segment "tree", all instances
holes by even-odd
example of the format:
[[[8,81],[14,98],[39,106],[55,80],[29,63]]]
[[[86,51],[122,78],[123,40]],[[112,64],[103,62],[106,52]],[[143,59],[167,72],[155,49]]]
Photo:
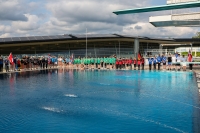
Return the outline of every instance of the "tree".
[[[192,37],[194,38],[200,38],[200,32],[197,32],[195,36]]]

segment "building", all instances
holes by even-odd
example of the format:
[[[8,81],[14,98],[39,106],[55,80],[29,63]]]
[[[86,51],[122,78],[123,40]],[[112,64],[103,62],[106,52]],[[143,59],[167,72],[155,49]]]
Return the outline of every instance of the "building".
[[[51,53],[57,55],[71,56],[72,52],[75,56],[90,56],[94,57],[116,55],[119,57],[124,56],[136,56],[138,52],[142,53],[143,55],[147,55],[147,53],[151,52],[151,54],[156,54],[160,53],[173,52],[175,48],[182,47],[191,46],[192,43],[194,47],[200,46],[200,39],[182,38],[171,39],[171,38],[165,39],[167,38],[159,38],[137,37],[127,35],[111,34],[88,34],[86,39],[86,35],[64,34],[66,35],[42,36],[16,37],[0,38],[0,55],[7,55],[11,52],[16,55],[21,54],[19,55],[26,54],[35,55]]]

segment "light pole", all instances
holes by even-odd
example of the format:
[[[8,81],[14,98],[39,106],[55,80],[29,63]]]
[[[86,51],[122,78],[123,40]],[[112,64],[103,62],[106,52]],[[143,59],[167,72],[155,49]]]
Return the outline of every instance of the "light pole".
[[[87,27],[86,29],[86,60],[87,58]]]

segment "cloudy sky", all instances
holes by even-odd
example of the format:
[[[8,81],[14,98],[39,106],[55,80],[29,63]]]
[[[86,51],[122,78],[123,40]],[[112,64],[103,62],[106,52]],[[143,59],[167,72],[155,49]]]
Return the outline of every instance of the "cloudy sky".
[[[102,34],[126,34],[138,36],[161,37],[191,37],[200,29],[196,28],[179,28],[175,27],[161,28],[156,28],[147,22],[150,15],[151,16],[158,15],[158,12],[152,13],[133,14],[127,15],[122,15],[118,16],[112,13],[113,11],[121,9],[133,8],[166,4],[166,0],[100,0],[36,0],[0,0],[0,37],[30,36],[47,35],[74,34],[84,34],[87,27],[89,33]],[[169,15],[169,12],[160,12],[163,14]]]

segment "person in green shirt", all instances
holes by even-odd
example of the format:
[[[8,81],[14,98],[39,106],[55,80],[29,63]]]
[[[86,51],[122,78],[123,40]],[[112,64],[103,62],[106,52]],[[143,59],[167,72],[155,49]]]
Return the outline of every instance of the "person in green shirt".
[[[83,58],[84,65],[87,65],[87,59],[85,58]]]
[[[98,69],[102,68],[101,67],[101,60],[99,56],[97,59]]]
[[[87,58],[88,69],[92,68],[91,67],[91,58]]]
[[[81,58],[81,64],[84,64],[84,58]]]
[[[73,64],[75,64],[76,66],[77,62],[77,58],[75,58]]]
[[[77,63],[78,61],[79,66],[81,64],[81,60],[79,56]]]
[[[95,58],[91,57],[91,61],[92,69],[94,69],[94,59]]]
[[[100,61],[101,68],[103,68],[104,61],[104,57],[103,59],[101,56]]]
[[[107,59],[108,58],[104,57],[104,68],[108,67],[107,66]]]
[[[90,58],[87,58],[87,65],[90,65],[91,61]]]
[[[81,58],[80,61],[81,65],[80,63],[80,69],[82,70],[86,69],[84,67],[85,62],[85,58]]]
[[[77,67],[77,58],[75,58],[73,62],[73,65]]]
[[[116,64],[115,66],[116,62],[116,58],[114,56],[112,59],[112,63],[113,69],[116,69]]]
[[[113,62],[112,57],[107,58],[109,59],[109,68],[112,69]]]
[[[95,69],[96,68],[98,68],[98,63],[97,58],[94,58]]]

